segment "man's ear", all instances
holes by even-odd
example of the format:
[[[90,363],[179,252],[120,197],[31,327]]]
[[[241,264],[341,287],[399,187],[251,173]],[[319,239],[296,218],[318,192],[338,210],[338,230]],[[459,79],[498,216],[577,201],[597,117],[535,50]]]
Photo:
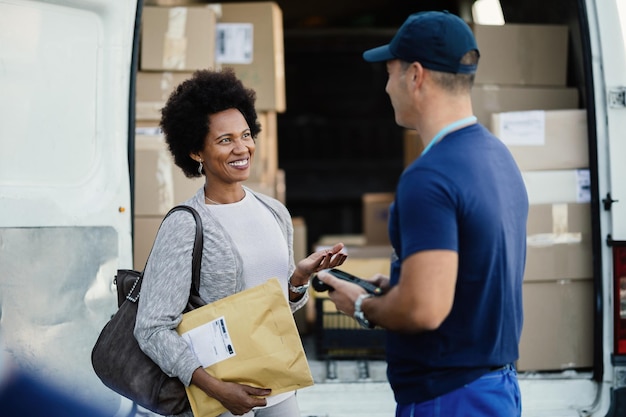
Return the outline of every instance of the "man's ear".
[[[405,74],[406,74],[405,78],[410,89],[413,90],[420,88],[424,80],[424,69],[422,65],[417,62],[413,62],[407,67]]]
[[[418,62],[414,62],[410,65],[409,69],[411,72],[411,77],[412,81],[420,85],[423,81],[424,75],[424,67]]]

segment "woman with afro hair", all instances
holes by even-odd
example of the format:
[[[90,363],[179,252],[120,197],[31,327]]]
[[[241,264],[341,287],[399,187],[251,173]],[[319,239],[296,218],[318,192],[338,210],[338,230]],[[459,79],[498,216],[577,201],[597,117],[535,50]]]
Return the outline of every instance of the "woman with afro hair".
[[[287,208],[275,199],[247,188],[243,183],[248,179],[255,152],[255,140],[261,129],[254,105],[256,97],[255,92],[244,87],[231,69],[218,71],[206,70],[197,71],[174,90],[163,109],[160,125],[176,165],[189,177],[205,177],[204,186],[191,198],[183,203],[196,209],[202,219],[204,240],[199,293],[204,302],[210,303],[264,282],[278,276],[293,313],[302,307],[308,299],[307,289],[311,275],[319,270],[340,265],[347,259],[340,242],[330,249],[315,252],[296,264],[293,257],[293,225]],[[223,416],[239,415],[263,417],[300,417],[295,392],[272,395],[271,387],[260,388],[216,379],[205,371],[186,343],[175,331],[187,304],[191,282],[191,254],[194,241],[195,221],[189,214],[178,210],[165,219],[158,233],[145,268],[135,330],[135,335],[143,351],[168,374],[179,378],[184,385],[194,384],[209,396],[218,400],[228,411]],[[189,408],[182,416],[194,416]]]

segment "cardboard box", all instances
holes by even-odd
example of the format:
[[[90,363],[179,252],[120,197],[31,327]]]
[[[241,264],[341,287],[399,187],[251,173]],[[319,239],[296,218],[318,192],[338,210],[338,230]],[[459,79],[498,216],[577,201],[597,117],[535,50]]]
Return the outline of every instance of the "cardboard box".
[[[349,255],[345,262],[340,268],[341,269],[353,275],[366,279],[370,279],[376,274],[382,274],[389,277],[391,265],[391,256],[384,256],[368,258],[362,258],[352,257]]]
[[[276,184],[278,167],[278,148],[277,113],[272,111],[266,112],[257,112],[258,120],[261,125],[261,131],[258,136],[255,143],[256,144],[253,162],[251,167],[250,174],[248,181],[254,183],[258,183],[270,185]]]
[[[281,8],[274,2],[237,2],[235,3],[222,3],[218,29],[218,39],[217,62],[223,67],[229,67],[233,68],[246,87],[254,89],[257,95],[256,110],[282,112],[286,111],[284,55],[283,18]]]
[[[404,149],[403,147],[404,159],[404,167],[406,167],[419,157],[424,149],[424,145],[422,142],[421,138],[415,130],[409,129],[405,129],[403,135]]]
[[[518,371],[560,371],[566,369],[591,367],[593,363],[593,280],[589,279],[572,281],[528,282],[523,285],[524,324],[520,344],[520,355],[517,365]]]
[[[161,111],[173,90],[181,83],[192,76],[192,72],[174,72],[170,71],[162,72],[152,72],[140,71],[137,73],[136,88],[136,120],[141,121],[160,121],[161,117]]]
[[[591,220],[590,205],[586,203],[580,204],[576,203],[564,204],[542,204],[530,206],[527,227],[527,255],[524,281],[580,280],[593,276],[591,230]]]
[[[292,222],[294,230],[293,241],[294,261],[297,263],[308,256],[307,241],[307,230],[304,218],[300,217],[293,217]],[[314,302],[308,301],[305,306],[294,313],[294,318],[296,322],[296,325],[300,334],[308,334],[311,329],[314,318],[311,321],[310,314],[310,306],[314,306]]]
[[[389,245],[374,245],[356,246],[346,245],[342,251],[348,255],[345,261],[339,268],[340,269],[357,276],[368,279],[378,273],[389,275],[391,263],[391,256],[393,252],[393,248]],[[315,245],[314,250],[317,251],[329,248],[337,242],[346,242],[348,239],[343,239],[341,235],[332,236],[332,240],[326,241],[326,237],[323,238],[325,244],[320,244],[321,241]]]
[[[257,182],[245,181],[244,185],[249,188],[256,192],[264,194],[271,197],[275,198],[277,197],[276,193],[276,189],[274,184],[268,184]]]
[[[516,111],[575,109],[579,108],[579,97],[577,88],[553,87],[529,87],[477,84],[472,88],[471,96],[474,113],[480,122],[491,130],[491,118],[493,113],[498,113]]]
[[[162,135],[137,135],[135,145],[135,203],[134,210],[135,216],[163,216],[174,206],[192,197],[204,184],[204,177],[198,178],[187,178],[175,164]]]
[[[172,157],[159,136],[136,136],[135,153],[134,215],[139,216],[164,216],[170,208],[174,206],[174,186]]]
[[[493,114],[491,125],[493,133],[505,143],[513,155],[520,169],[524,171],[533,170],[552,170],[585,168],[589,166],[587,122],[586,110],[541,110],[536,111],[497,113]]]
[[[480,59],[476,75],[475,82],[483,84],[495,84],[537,86],[566,86],[567,78],[568,26],[562,25],[511,24],[503,25],[473,25],[473,29],[480,52]]]
[[[157,233],[164,216],[140,216],[134,216],[133,257],[133,268],[141,272],[144,268],[153,245]]]
[[[216,14],[212,7],[193,6],[189,7],[169,7],[147,6],[143,8],[140,51],[140,71],[191,71],[215,67],[216,23]]]
[[[293,217],[292,222],[294,230],[293,245],[294,256],[294,260],[296,263],[305,258],[310,254],[307,247],[307,230],[306,223],[303,217]]]
[[[366,237],[362,234],[341,234],[337,235],[325,235],[321,236],[315,244],[314,250],[319,250],[325,247],[329,247],[333,245],[338,242],[342,242],[347,247],[361,247],[366,245]]]
[[[275,189],[275,194],[276,192],[275,198],[279,201],[286,205],[286,174],[284,169],[278,169],[276,174]]]
[[[341,235],[325,235],[321,236],[314,246],[315,251],[326,249],[331,247],[338,242],[344,243],[344,247],[343,252],[349,256],[349,259],[380,258],[385,258],[387,259],[391,257],[393,250],[392,246],[388,243],[384,244],[377,244],[373,245],[367,244],[365,235],[361,234],[345,234]]]
[[[394,193],[367,193],[362,196],[363,212],[363,229],[367,245],[372,245],[389,244],[388,229],[389,207],[394,199]]]

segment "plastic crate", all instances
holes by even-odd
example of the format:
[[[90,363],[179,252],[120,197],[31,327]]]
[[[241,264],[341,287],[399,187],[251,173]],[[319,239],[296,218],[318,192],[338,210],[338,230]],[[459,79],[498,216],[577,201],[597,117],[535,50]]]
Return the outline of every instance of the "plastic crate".
[[[316,352],[319,359],[384,359],[385,353],[385,331],[379,328],[371,329],[364,329],[352,318],[336,310],[334,303],[330,299],[323,297],[315,298],[316,308],[315,337],[316,343]]]

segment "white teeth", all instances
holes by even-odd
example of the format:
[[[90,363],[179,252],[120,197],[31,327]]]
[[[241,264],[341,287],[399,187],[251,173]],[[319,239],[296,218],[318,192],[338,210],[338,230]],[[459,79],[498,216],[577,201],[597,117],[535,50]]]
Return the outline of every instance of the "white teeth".
[[[229,163],[230,165],[237,166],[243,166],[247,164],[249,162],[246,160],[240,160],[238,161],[237,161]]]

